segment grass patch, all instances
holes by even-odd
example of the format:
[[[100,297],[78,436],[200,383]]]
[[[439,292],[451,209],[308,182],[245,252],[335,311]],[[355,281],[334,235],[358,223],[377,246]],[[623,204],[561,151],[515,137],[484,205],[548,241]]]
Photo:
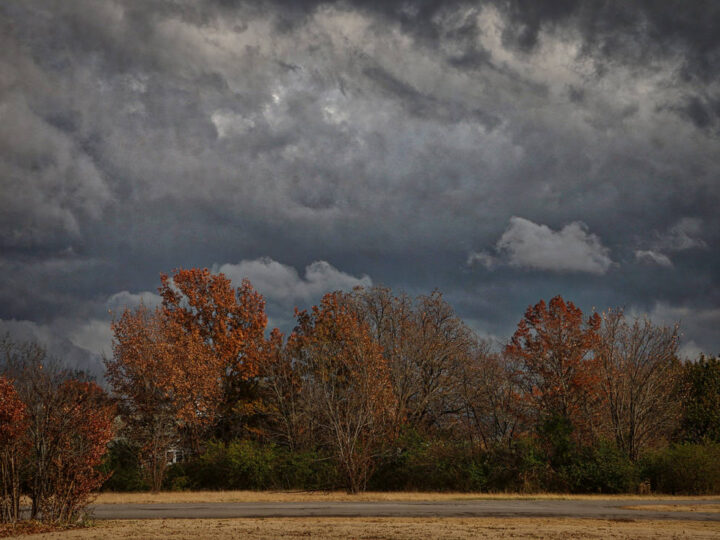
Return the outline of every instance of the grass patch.
[[[37,538],[78,540],[100,538],[111,540],[125,540],[131,538],[153,539],[170,537],[176,540],[207,538],[222,540],[238,538],[312,538],[316,539],[361,538],[385,539],[452,538],[460,539],[483,538],[605,538],[616,539],[674,537],[720,538],[720,522],[678,522],[658,521],[624,522],[591,519],[527,518],[510,519],[496,518],[263,518],[248,519],[195,519],[115,521],[103,522],[92,529],[58,532],[29,536],[28,540]]]

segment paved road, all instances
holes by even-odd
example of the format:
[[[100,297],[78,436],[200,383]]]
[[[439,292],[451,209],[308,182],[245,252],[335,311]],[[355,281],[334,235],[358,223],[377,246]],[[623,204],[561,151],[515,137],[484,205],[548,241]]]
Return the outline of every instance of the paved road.
[[[538,517],[567,517],[624,520],[642,520],[646,519],[720,521],[720,513],[643,510],[629,510],[621,507],[630,506],[669,504],[718,504],[717,500],[700,501],[656,500],[613,500],[496,500],[421,502],[367,502],[257,503],[183,503],[161,504],[102,504],[91,506],[95,519],[197,518],[284,517]]]

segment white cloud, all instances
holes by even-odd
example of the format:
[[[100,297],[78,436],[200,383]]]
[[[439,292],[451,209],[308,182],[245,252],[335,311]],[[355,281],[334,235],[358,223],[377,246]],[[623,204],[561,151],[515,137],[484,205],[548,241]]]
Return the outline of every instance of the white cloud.
[[[307,303],[318,298],[325,293],[337,290],[350,290],[356,286],[368,287],[372,285],[371,277],[364,275],[358,277],[348,274],[337,269],[327,262],[323,261],[316,261],[305,267],[304,277],[301,277],[294,267],[286,265],[269,258],[260,258],[253,260],[244,260],[237,264],[224,264],[213,270],[223,273],[233,281],[238,286],[243,278],[249,279],[255,288],[270,301],[283,305],[289,305],[295,302]]]
[[[647,263],[654,264],[665,267],[672,267],[673,264],[669,257],[659,252],[651,250],[635,250],[635,257],[637,261]]]
[[[114,294],[109,297],[106,303],[107,308],[114,315],[119,316],[125,308],[132,309],[136,308],[142,303],[147,307],[152,309],[161,304],[162,299],[158,294],[148,291],[144,291],[137,293],[131,293],[126,290]]]
[[[255,127],[255,123],[253,119],[231,111],[221,110],[217,110],[211,114],[211,121],[215,128],[220,139],[234,135],[240,135],[245,133]]]
[[[497,251],[505,257],[509,265],[518,267],[559,272],[584,272],[596,274],[605,274],[613,263],[609,256],[609,249],[603,246],[600,240],[596,235],[589,233],[585,224],[581,222],[572,222],[558,231],[554,231],[545,225],[538,224],[526,219],[513,216],[508,227],[496,244]]]
[[[68,337],[73,344],[101,356],[112,354],[112,332],[110,322],[106,320],[93,319],[81,324],[71,331]]]
[[[678,354],[679,357],[689,360],[697,360],[705,351],[700,347],[697,344],[694,340],[689,340],[688,342],[684,343],[679,347]]]

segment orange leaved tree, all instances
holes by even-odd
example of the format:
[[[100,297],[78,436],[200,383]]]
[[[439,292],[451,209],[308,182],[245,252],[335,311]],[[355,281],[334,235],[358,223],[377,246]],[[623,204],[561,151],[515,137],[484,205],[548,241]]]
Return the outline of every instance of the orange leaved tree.
[[[591,353],[596,346],[599,338],[600,318],[596,313],[584,320],[582,311],[571,302],[565,302],[561,296],[556,296],[547,304],[543,301],[529,307],[506,348],[506,354],[519,363],[517,377],[526,397],[532,405],[537,415],[535,419],[538,426],[549,420],[558,420],[569,423],[575,431],[575,436],[585,436],[592,432],[596,407],[593,402],[597,398],[598,366]]]
[[[153,490],[160,490],[167,462],[165,453],[171,446],[179,444],[181,438],[193,449],[197,449],[202,432],[213,420],[222,397],[221,378],[224,368],[195,328],[186,331],[160,309],[152,311],[142,305],[134,310],[126,310],[112,325],[114,336],[112,359],[106,360],[107,378],[119,400],[128,437],[140,445],[142,462]]]
[[[267,322],[264,299],[253,288],[248,280],[243,280],[239,288],[233,289],[231,282],[223,273],[213,274],[207,269],[176,269],[171,276],[161,275],[162,312],[165,319],[175,327],[177,333],[199,338],[205,345],[214,359],[213,363],[219,369],[222,382],[223,396],[219,411],[225,432],[237,423],[239,411],[243,410],[243,402],[248,400],[250,392],[248,382],[258,375],[263,356],[267,354],[267,345],[264,335]]]
[[[297,312],[298,325],[288,341],[288,349],[293,352],[296,367],[300,370],[303,387],[304,401],[315,423],[319,440],[332,452],[344,474],[348,491],[353,492],[364,490],[380,454],[393,436],[393,413],[396,406],[387,362],[379,345],[371,336],[367,325],[363,324],[341,293],[326,294],[319,306],[314,306],[310,312]]]

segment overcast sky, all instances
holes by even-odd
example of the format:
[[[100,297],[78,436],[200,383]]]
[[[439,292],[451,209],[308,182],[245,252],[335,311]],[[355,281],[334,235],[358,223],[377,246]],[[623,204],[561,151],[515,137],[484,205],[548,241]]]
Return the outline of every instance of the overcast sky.
[[[160,273],[179,267],[210,267],[238,280],[246,276],[267,299],[271,324],[291,328],[293,306],[307,307],[327,291],[380,283],[414,295],[440,288],[462,317],[483,336],[508,338],[527,306],[560,293],[588,312],[618,306],[665,324],[682,321],[684,354],[720,353],[720,3],[713,1],[402,1],[223,1],[3,0],[0,11],[0,328],[21,339],[40,338],[54,351],[88,367],[110,349],[109,311],[154,301]]]

